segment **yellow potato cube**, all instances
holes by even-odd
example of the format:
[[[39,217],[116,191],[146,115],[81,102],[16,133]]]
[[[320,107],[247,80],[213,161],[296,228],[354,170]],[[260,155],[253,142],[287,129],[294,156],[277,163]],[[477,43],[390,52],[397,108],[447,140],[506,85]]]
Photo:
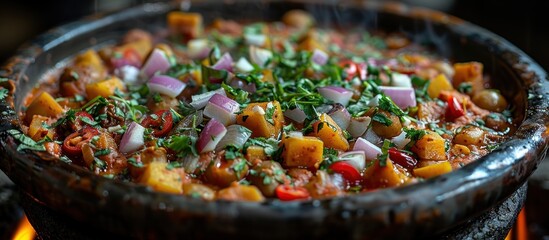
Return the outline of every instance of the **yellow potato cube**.
[[[341,128],[337,125],[330,116],[325,113],[320,116],[320,119],[313,124],[313,131],[307,135],[320,138],[324,143],[325,147],[332,148],[344,151],[347,151],[349,148],[349,144],[347,140],[343,135]]]
[[[288,167],[297,167],[318,168],[320,164],[323,160],[323,151],[324,143],[316,137],[288,137],[282,140],[282,146],[283,148],[282,157],[284,160],[284,165]]]
[[[107,97],[114,95],[116,89],[121,90],[119,91],[124,91],[125,89],[124,83],[118,78],[116,77],[111,77],[111,78],[99,82],[91,83],[87,85],[86,84],[86,89],[87,99],[90,100],[98,96]]]
[[[182,186],[183,182],[180,174],[177,170],[173,169],[170,170],[166,168],[168,163],[164,162],[151,162],[146,166],[142,176],[140,177],[139,182],[144,184],[150,186],[157,191],[165,192],[170,193],[182,193]]]
[[[441,161],[441,162],[430,165],[423,167],[414,169],[413,172],[416,177],[426,178],[430,178],[438,176],[452,171],[452,168],[451,164],[447,161]]]
[[[34,115],[38,115],[55,118],[56,117],[64,112],[63,109],[48,92],[43,92],[35,98],[27,108],[26,113],[25,120],[30,123],[32,120]]]

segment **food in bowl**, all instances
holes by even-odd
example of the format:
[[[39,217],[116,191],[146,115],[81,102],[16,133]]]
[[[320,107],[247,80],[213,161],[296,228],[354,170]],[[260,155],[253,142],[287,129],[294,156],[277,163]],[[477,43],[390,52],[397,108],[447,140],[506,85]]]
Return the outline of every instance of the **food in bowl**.
[[[285,201],[339,196],[410,184],[450,172],[485,155],[512,133],[514,128],[509,103],[497,90],[491,88],[480,62],[467,62],[451,64],[401,35],[314,27],[314,19],[305,12],[296,10],[286,13],[281,22],[261,23],[239,23],[219,18],[204,30],[202,15],[174,11],[167,16],[169,34],[153,34],[138,29],[128,32],[120,44],[78,54],[65,68],[46,77],[27,98],[21,117],[24,121],[23,134],[15,129],[10,132],[22,142],[19,148],[47,152],[68,163],[79,165],[105,177],[145,184],[158,191],[191,196],[208,200],[216,199],[254,201],[276,198]]]

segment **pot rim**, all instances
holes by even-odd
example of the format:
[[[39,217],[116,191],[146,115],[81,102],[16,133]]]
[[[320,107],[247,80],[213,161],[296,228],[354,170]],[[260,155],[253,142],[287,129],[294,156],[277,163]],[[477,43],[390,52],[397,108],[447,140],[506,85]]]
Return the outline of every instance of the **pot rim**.
[[[107,179],[60,161],[39,161],[48,157],[38,153],[22,153],[17,151],[17,141],[7,130],[14,129],[21,131],[17,106],[23,97],[17,95],[16,87],[18,83],[28,81],[25,71],[38,56],[84,32],[102,28],[120,19],[128,19],[139,14],[161,14],[169,11],[175,5],[163,3],[146,4],[107,16],[88,18],[57,27],[39,36],[20,50],[5,64],[0,76],[9,80],[1,82],[0,86],[9,90],[9,96],[0,101],[0,140],[2,158],[0,165],[9,177],[26,192],[50,206],[60,206],[51,200],[53,196],[37,192],[38,187],[19,168],[32,171],[31,176],[49,184],[46,189],[54,189],[65,196],[78,198],[81,192],[92,193],[102,200],[99,207],[111,206],[111,201],[129,201],[126,196],[132,196],[133,205],[171,212],[183,212],[201,215],[207,214],[255,219],[310,217],[327,216],[325,210],[332,210],[342,214],[361,210],[364,214],[400,211],[416,211],[410,215],[410,221],[418,221],[425,217],[447,223],[464,220],[465,215],[459,204],[481,200],[479,204],[468,210],[468,214],[486,209],[491,205],[504,199],[521,186],[535,169],[545,154],[549,140],[549,82],[546,72],[534,61],[522,51],[504,39],[482,28],[452,16],[440,12],[398,4],[372,4],[368,2],[361,4],[340,4],[344,6],[356,6],[385,12],[413,19],[428,19],[435,23],[444,25],[450,30],[481,44],[493,46],[491,51],[503,59],[522,82],[527,99],[523,121],[511,139],[502,144],[491,153],[456,171],[412,185],[341,197],[286,203],[274,200],[258,203],[217,201],[209,202],[170,194],[155,192],[132,183],[118,182]],[[479,193],[471,195],[472,190]],[[59,184],[68,183],[69,187]],[[64,211],[71,216],[71,211]]]

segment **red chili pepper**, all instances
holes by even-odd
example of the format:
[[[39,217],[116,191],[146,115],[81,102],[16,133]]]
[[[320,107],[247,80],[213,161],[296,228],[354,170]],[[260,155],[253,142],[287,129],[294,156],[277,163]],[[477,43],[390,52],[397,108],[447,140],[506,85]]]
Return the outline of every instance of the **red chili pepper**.
[[[355,185],[353,184],[359,183],[362,179],[362,177],[360,173],[354,166],[350,164],[345,161],[337,161],[339,162],[335,162],[330,165],[329,169],[336,173],[342,174],[344,178],[352,184]]]
[[[152,128],[153,130],[152,135],[156,137],[162,137],[168,134],[171,129],[172,129],[173,125],[173,118],[172,114],[170,110],[160,110],[156,112],[155,113],[148,116],[142,121],[141,125],[146,128]]]
[[[284,201],[301,200],[307,199],[311,198],[309,193],[305,188],[301,187],[296,187],[288,185],[279,185],[275,190],[276,195],[280,200]]]
[[[452,121],[457,118],[462,116],[466,114],[462,106],[458,100],[452,95],[450,95],[447,100],[446,117],[447,121]]]
[[[392,161],[407,169],[412,169],[417,165],[418,161],[413,157],[405,153],[400,151],[395,148],[390,148],[388,151],[389,157]]]
[[[73,133],[66,137],[63,143],[62,148],[63,152],[68,155],[75,156],[82,155],[82,146],[86,143],[90,141],[94,136],[99,135],[99,131],[92,127],[86,126],[78,131]]]
[[[341,61],[340,65],[344,70],[347,76],[346,80],[350,80],[357,76],[362,79],[366,79],[366,74],[367,68],[366,64],[362,63],[363,64],[358,64],[350,60],[347,60],[342,62]]]
[[[92,121],[94,121],[94,120],[93,116],[85,111],[80,111],[75,114],[76,120],[74,124],[75,124],[75,130],[79,130],[80,129],[84,126],[87,124],[83,121],[82,122],[82,118],[87,118]]]

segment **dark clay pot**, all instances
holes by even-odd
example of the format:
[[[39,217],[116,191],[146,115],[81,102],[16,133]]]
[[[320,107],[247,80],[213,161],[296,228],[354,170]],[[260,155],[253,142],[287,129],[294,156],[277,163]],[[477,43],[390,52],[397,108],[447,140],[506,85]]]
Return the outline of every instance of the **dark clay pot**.
[[[286,203],[272,200],[262,203],[216,201],[208,202],[175,195],[159,193],[135,184],[113,181],[93,174],[82,168],[54,160],[45,154],[17,151],[18,141],[6,131],[21,128],[18,115],[21,110],[24,97],[45,73],[60,66],[72,56],[88,48],[114,43],[129,29],[137,27],[155,31],[165,26],[165,12],[181,7],[165,3],[147,4],[112,15],[90,18],[59,27],[42,35],[23,48],[0,70],[0,76],[9,79],[0,85],[10,90],[9,97],[0,101],[0,142],[1,148],[0,167],[17,185],[28,199],[70,220],[86,234],[99,238],[119,236],[144,239],[209,238],[242,238],[279,239],[340,238],[373,239],[434,237],[474,217],[500,203],[522,186],[544,157],[549,142],[549,83],[545,71],[529,57],[505,40],[484,29],[443,13],[392,4],[311,4],[278,1],[207,3],[198,2],[187,6],[189,11],[203,12],[206,22],[218,17],[232,19],[277,20],[289,9],[302,8],[311,12],[317,18],[317,25],[342,27],[357,26],[370,30],[400,31],[415,41],[429,45],[442,55],[454,61],[478,61],[484,63],[486,73],[492,77],[494,84],[513,104],[520,126],[511,138],[488,155],[454,172],[413,185],[338,198]],[[31,222],[39,223],[40,219],[31,217]]]

